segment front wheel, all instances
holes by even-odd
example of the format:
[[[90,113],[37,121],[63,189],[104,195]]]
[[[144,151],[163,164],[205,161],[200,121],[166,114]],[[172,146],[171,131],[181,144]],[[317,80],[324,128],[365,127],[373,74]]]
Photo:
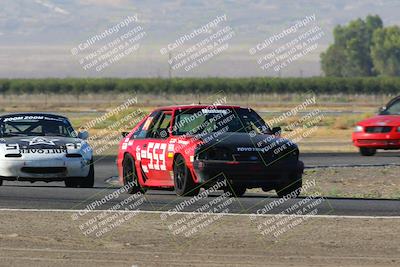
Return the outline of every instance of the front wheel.
[[[128,154],[124,156],[123,165],[123,176],[124,186],[127,186],[127,192],[130,194],[134,194],[139,192],[144,194],[145,190],[140,186],[136,170],[134,158],[129,154]]]
[[[184,158],[180,155],[179,155],[175,158],[173,167],[174,177],[174,183],[175,191],[178,196],[193,196],[198,194],[200,189],[201,188],[197,187],[193,180],[193,178],[190,172],[190,171],[186,165]]]
[[[363,156],[374,156],[376,153],[376,149],[372,148],[360,148],[360,154]]]
[[[80,187],[83,188],[93,188],[94,184],[94,177],[95,179],[94,172],[94,165],[93,158],[90,162],[90,168],[89,172],[87,176],[80,180]]]
[[[90,167],[89,172],[87,176],[78,178],[74,178],[66,179],[65,182],[65,186],[69,188],[93,188],[94,184],[94,165],[93,158],[90,162]]]

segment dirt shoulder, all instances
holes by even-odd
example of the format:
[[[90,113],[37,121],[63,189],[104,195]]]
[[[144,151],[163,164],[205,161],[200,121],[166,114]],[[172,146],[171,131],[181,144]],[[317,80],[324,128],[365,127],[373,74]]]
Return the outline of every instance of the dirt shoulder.
[[[356,198],[389,199],[400,199],[400,179],[399,175],[400,171],[400,167],[396,166],[387,166],[385,167],[352,167],[344,168],[338,167],[315,169],[306,169],[303,176],[303,185],[308,182],[315,181],[315,187],[306,191],[302,192],[302,196],[309,196],[318,193],[325,197]],[[262,189],[251,189],[247,192],[261,193]],[[267,193],[275,196],[275,191],[271,191]]]
[[[71,219],[71,213],[59,212],[20,212],[2,211],[0,215],[0,266],[7,266],[126,266],[303,266],[400,266],[400,242],[397,234],[400,230],[399,219],[311,218],[303,221],[296,226],[276,237],[272,234],[262,235],[259,229],[267,217],[262,217],[251,220],[246,216],[231,216],[215,217],[211,224],[188,237],[170,231],[169,226],[185,216],[181,214],[169,217],[165,220],[160,220],[160,214],[137,214],[101,237],[86,237],[78,227],[85,221]]]
[[[316,180],[316,186],[314,190],[328,197],[377,198],[400,199],[400,179],[399,175],[400,171],[400,167],[396,166],[388,166],[384,167],[371,167],[337,168],[315,169],[307,169],[304,176],[305,181],[312,180]],[[308,194],[313,194],[311,190]]]

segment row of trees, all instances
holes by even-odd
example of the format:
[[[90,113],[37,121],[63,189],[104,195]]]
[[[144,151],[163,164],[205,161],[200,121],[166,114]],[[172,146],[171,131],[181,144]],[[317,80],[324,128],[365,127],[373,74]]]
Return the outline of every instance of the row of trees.
[[[366,20],[359,19],[352,21],[346,26],[339,25],[334,28],[334,42],[325,52],[321,54],[321,66],[326,76],[347,77],[384,76],[400,76],[400,27],[396,26],[387,27],[383,27],[383,22],[379,16],[367,16]]]
[[[138,79],[110,79],[108,78],[90,79],[6,79],[0,80],[0,93],[7,94],[35,93],[56,94],[73,94],[77,95],[91,93],[133,93],[131,92],[156,94],[161,93],[207,93],[220,92],[241,94],[256,93],[303,93],[312,91],[321,94],[336,94],[340,93],[349,94],[357,93],[374,94],[400,94],[400,78],[390,77],[345,78],[327,77],[315,77],[313,78],[175,78],[171,79],[151,78],[146,79],[142,78]]]

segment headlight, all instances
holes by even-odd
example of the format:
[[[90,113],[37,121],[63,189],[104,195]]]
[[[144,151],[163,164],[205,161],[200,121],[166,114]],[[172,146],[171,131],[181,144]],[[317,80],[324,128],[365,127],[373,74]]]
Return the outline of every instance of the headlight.
[[[197,159],[204,160],[232,160],[232,153],[227,148],[215,147],[211,147],[207,148],[202,148],[205,150],[201,151],[198,151],[198,154]]]
[[[364,130],[362,126],[356,126],[354,130],[354,132],[363,132],[363,130]]]

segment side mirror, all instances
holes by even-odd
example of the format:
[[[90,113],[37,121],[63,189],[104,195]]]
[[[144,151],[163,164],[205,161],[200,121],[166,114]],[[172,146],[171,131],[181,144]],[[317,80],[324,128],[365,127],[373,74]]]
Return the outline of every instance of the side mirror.
[[[124,139],[129,133],[130,132],[122,132],[121,134]]]
[[[380,108],[379,108],[378,112],[379,114],[384,112],[385,110],[386,112],[387,107],[385,106]]]
[[[78,132],[78,138],[80,139],[87,140],[89,137],[89,133],[86,131],[82,131]]]
[[[282,130],[282,128],[280,127],[273,127],[271,131],[272,133],[272,134],[276,135],[280,135]]]

